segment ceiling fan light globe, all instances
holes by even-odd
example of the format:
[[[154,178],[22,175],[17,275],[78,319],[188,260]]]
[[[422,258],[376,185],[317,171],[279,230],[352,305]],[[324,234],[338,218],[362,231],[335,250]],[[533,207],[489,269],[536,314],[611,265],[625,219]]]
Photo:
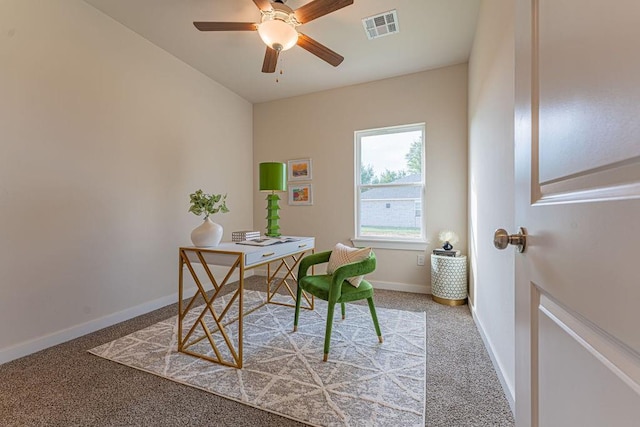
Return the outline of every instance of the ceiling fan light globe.
[[[258,27],[258,34],[266,45],[275,50],[280,51],[285,51],[296,45],[298,38],[298,33],[292,25],[278,19],[276,19],[263,21]]]

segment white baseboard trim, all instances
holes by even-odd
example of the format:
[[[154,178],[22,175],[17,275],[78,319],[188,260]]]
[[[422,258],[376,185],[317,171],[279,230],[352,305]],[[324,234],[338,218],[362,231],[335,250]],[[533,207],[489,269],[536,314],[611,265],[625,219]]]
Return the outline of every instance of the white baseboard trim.
[[[412,284],[393,282],[388,282],[369,280],[369,282],[373,285],[374,289],[378,289],[398,291],[412,293],[427,294],[431,294],[431,289],[430,285],[418,284]]]
[[[173,294],[140,304],[136,306],[111,314],[80,324],[14,345],[0,350],[0,365],[79,337],[130,319],[177,302],[178,298],[178,291]],[[197,288],[195,285],[183,291],[185,296],[190,296],[196,293]],[[229,281],[230,283],[237,280],[239,276],[235,273]],[[245,277],[251,277],[254,273],[247,271]],[[215,270],[213,274],[217,274]]]
[[[485,330],[476,313],[475,307],[469,299],[469,305],[472,316],[481,337],[483,341],[502,387],[512,413],[515,418],[515,398],[514,391],[507,384],[504,374],[504,370],[497,360],[492,346],[485,332]]]
[[[431,294],[431,289],[430,285],[410,284],[405,283],[389,282],[370,280],[366,279],[371,283],[375,289],[379,289],[399,291],[404,292],[426,294]],[[257,268],[254,270],[256,275],[266,276],[267,272],[267,268]],[[285,272],[280,271],[276,276],[280,278],[284,277],[286,273],[286,269]]]
[[[163,297],[108,315],[40,337],[29,340],[0,350],[0,364],[5,363],[71,340],[158,309],[176,302],[178,298],[178,293],[176,293]],[[405,292],[427,294],[431,292],[430,286],[392,282],[375,281],[371,281],[375,289],[391,290]],[[252,271],[247,271],[245,277],[250,277],[255,274],[266,275],[266,269],[258,268]],[[185,295],[193,295],[196,291],[196,286],[185,290]],[[285,273],[281,272],[278,276],[283,277]],[[230,281],[238,280],[234,276]]]
[[[0,350],[0,365],[82,336],[161,308],[176,302],[178,298],[177,292],[170,295],[152,300],[127,309],[58,331],[11,346]],[[375,289],[391,290],[405,292],[427,294],[431,292],[430,286],[392,282],[370,281]],[[247,272],[246,277],[250,277],[255,274],[266,275],[266,268]],[[192,286],[184,291],[184,295],[194,295],[197,287]],[[481,333],[486,345],[486,340],[483,333]],[[283,277],[284,273],[277,275]]]
[[[22,357],[65,342],[130,319],[157,309],[177,302],[178,296],[177,292],[173,294],[163,297],[108,315],[80,324],[40,337],[0,350],[0,364]],[[192,295],[196,292],[196,286],[185,291],[185,294]]]

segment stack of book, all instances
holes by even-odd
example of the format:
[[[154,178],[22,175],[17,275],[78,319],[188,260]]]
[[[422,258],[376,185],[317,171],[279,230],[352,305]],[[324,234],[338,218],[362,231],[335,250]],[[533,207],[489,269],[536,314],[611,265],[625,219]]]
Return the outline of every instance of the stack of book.
[[[244,230],[246,231],[236,231],[232,232],[232,242],[241,242],[243,241],[259,239],[261,235],[259,231],[248,231]]]
[[[440,248],[435,248],[432,253],[436,255],[453,257],[457,257],[460,256],[460,251],[451,249],[452,250],[447,250]]]

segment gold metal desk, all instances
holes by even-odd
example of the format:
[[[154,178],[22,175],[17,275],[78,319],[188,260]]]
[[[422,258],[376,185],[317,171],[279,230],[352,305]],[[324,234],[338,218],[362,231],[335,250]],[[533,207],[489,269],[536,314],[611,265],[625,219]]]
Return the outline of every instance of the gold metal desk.
[[[178,351],[216,363],[242,369],[243,329],[243,316],[269,303],[294,307],[296,295],[288,280],[296,281],[295,269],[305,254],[313,252],[316,240],[312,237],[292,237],[293,241],[264,246],[252,246],[226,242],[214,247],[179,247],[179,280]],[[267,299],[264,303],[244,312],[244,282],[245,270],[267,265]],[[185,267],[190,273],[198,289],[185,305],[183,301],[184,284],[183,275]],[[273,296],[281,289],[285,289],[294,301],[290,304],[273,301]],[[235,291],[223,292],[235,270],[239,270],[239,284]],[[226,267],[226,273],[221,281],[215,278],[210,265]],[[306,303],[302,307],[313,310],[313,297],[303,293]],[[220,299],[226,298],[224,308],[218,313],[212,304]],[[207,285],[211,285],[212,296],[207,295]],[[204,300],[204,304],[196,305],[199,296]],[[271,263],[277,264],[277,268],[271,269]],[[280,272],[284,272],[284,277],[278,278]]]

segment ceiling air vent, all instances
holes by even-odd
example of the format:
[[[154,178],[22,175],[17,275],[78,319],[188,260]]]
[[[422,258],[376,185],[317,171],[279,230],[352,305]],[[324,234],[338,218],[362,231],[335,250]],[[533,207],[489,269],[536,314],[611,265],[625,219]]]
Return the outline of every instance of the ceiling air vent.
[[[399,29],[397,14],[396,9],[362,19],[363,25],[367,36],[369,40],[400,32]]]

